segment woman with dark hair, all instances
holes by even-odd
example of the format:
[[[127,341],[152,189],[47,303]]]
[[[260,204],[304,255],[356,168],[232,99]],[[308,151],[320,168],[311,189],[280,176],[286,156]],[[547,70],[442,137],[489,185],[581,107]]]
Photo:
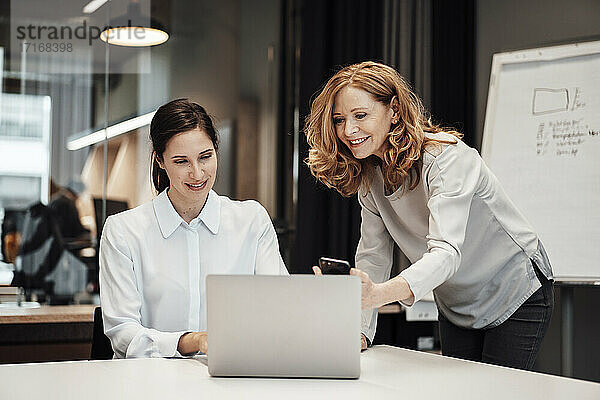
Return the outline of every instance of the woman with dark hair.
[[[398,300],[409,307],[433,290],[438,308],[442,351],[445,355],[527,369],[532,368],[541,342],[548,327],[553,308],[552,268],[537,234],[505,194],[497,180],[476,151],[463,143],[459,132],[432,124],[418,98],[399,74],[391,67],[376,62],[365,62],[345,67],[331,77],[312,104],[305,131],[310,149],[307,162],[313,175],[325,184],[347,197],[357,193],[362,210],[361,235],[356,254],[356,268],[350,271],[362,280],[363,333],[362,348],[375,335],[377,307]],[[413,264],[396,276],[390,279],[394,241]]]
[[[256,201],[234,201],[226,197],[217,195],[212,189],[216,177],[218,140],[212,120],[201,105],[181,99],[169,102],[158,109],[151,122],[150,135],[153,147],[152,180],[158,195],[150,202],[108,218],[105,223],[100,245],[100,293],[105,331],[111,342],[116,358],[135,357],[169,357],[207,351],[205,281],[207,274],[288,274],[280,255],[276,233],[266,210]]]

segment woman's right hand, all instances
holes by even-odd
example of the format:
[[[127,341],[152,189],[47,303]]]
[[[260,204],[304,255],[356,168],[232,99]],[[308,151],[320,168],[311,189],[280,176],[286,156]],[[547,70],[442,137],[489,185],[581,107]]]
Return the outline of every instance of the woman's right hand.
[[[361,333],[361,351],[366,350],[368,346],[368,343],[365,335]]]
[[[199,352],[206,354],[208,350],[207,345],[207,332],[188,332],[181,336],[179,340],[177,349],[180,354],[184,355],[188,355],[193,354]]]

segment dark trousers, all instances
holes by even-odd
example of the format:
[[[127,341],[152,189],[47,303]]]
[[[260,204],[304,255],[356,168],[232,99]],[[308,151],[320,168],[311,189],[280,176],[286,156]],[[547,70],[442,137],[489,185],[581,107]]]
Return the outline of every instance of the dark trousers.
[[[511,317],[496,327],[487,329],[467,329],[459,327],[453,324],[440,314],[438,314],[442,354],[446,356],[528,370],[532,369],[543,338],[549,325],[554,305],[553,282],[546,279],[534,264],[535,273],[543,286],[532,294],[527,301],[516,310]]]

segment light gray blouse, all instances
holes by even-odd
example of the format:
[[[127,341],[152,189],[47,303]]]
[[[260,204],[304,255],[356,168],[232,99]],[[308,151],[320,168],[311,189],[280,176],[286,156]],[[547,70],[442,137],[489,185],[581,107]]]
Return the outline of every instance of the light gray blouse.
[[[552,270],[546,254],[534,230],[506,195],[497,179],[487,167],[477,152],[450,134],[438,133],[434,137],[458,143],[431,146],[423,153],[420,183],[414,190],[403,192],[402,188],[386,197],[381,170],[377,167],[368,193],[362,191],[357,195],[362,208],[361,236],[356,253],[356,267],[367,272],[373,281],[379,283],[389,279],[392,265],[393,243],[397,243],[412,265],[400,273],[407,281],[417,301],[432,290],[439,310],[448,320],[459,326],[476,329],[497,326],[503,322],[541,286],[533,269],[532,258],[546,278],[552,278]],[[372,341],[376,330],[377,310],[363,310],[361,331]]]

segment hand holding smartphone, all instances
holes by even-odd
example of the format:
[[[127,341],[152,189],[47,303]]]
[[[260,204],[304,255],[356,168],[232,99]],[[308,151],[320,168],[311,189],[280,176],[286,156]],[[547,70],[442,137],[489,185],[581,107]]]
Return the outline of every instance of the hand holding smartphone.
[[[321,270],[323,275],[349,275],[351,267],[347,261],[343,260],[336,259],[324,257],[319,257],[319,266]]]

